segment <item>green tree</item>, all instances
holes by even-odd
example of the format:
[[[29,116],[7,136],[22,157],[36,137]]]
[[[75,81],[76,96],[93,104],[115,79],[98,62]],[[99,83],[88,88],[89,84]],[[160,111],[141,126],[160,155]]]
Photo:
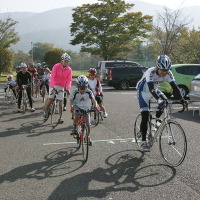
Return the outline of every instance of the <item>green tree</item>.
[[[72,45],[83,44],[81,51],[84,52],[88,52],[94,55],[99,55],[106,60],[113,58],[121,52],[130,51],[130,48],[127,47],[127,43],[128,44],[139,38],[141,39],[147,37],[147,32],[151,30],[152,17],[147,15],[143,16],[141,12],[126,12],[134,6],[134,4],[127,4],[122,0],[98,0],[102,3],[89,4],[85,4],[80,7],[74,8],[73,19],[74,22],[71,25],[71,35],[75,37],[71,42]]]
[[[20,50],[15,53],[14,54],[14,67],[18,66],[20,63],[24,62],[25,63],[29,63],[31,59],[30,55],[29,54],[24,52],[21,50]]]
[[[9,48],[12,44],[16,44],[19,40],[20,39],[17,34],[17,32],[15,32],[15,26],[17,23],[17,22],[10,18],[8,18],[4,20],[0,20],[0,52],[7,48]]]
[[[198,31],[194,29],[190,30],[186,28],[181,31],[177,47],[173,52],[172,57],[173,55],[173,60],[177,62],[178,63],[194,63],[199,64],[200,62],[200,27]]]
[[[54,45],[49,43],[43,43],[37,42],[39,43],[32,43],[32,48],[29,52],[30,56],[34,58],[31,59],[34,59],[32,60],[36,62],[40,62],[44,61],[44,57],[46,53],[47,52],[53,48],[54,48]]]
[[[52,68],[54,64],[59,63],[61,60],[61,56],[65,51],[64,49],[58,48],[54,48],[46,52],[44,56],[44,61],[47,62],[45,63],[51,67],[49,68]]]
[[[2,49],[0,55],[0,75],[2,75],[2,73],[12,73],[13,69],[13,52],[10,50],[6,49]]]

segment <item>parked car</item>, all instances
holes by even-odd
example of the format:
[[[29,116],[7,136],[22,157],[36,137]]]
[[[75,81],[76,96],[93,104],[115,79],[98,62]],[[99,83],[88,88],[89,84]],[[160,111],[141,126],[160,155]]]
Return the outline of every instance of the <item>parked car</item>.
[[[108,79],[108,83],[107,81],[108,86],[112,86],[116,89],[120,89],[124,90],[125,89],[129,89],[129,87],[135,87],[138,81],[140,80],[144,73],[147,69],[147,68],[140,65],[135,65],[137,66],[128,67],[124,67],[110,68],[108,74],[109,74]]]
[[[177,65],[172,65],[172,66],[171,70],[175,78],[177,84],[183,96],[184,97],[188,95],[190,91],[191,86],[191,82],[194,78],[196,75],[200,73],[200,64],[175,64]],[[165,93],[168,97],[172,95],[173,91],[169,83],[165,82],[159,86],[159,89]]]
[[[188,96],[189,96],[190,100],[197,101],[199,101],[200,103],[200,74],[199,74],[192,80],[191,85],[191,90]]]
[[[124,67],[124,68],[128,67],[141,66],[139,63],[131,61],[123,60],[112,60],[110,61],[99,61],[97,69],[97,76],[100,80],[102,82],[106,82],[108,81],[109,71],[110,73],[109,69],[113,68]]]

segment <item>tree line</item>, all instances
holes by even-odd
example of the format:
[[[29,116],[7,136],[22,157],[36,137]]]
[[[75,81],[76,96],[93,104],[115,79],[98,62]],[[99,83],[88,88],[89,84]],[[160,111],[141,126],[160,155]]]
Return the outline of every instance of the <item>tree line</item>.
[[[70,44],[75,45],[82,44],[81,49],[79,53],[64,49],[57,48],[52,44],[35,42],[28,53],[22,51],[14,52],[10,49],[11,45],[16,44],[20,39],[15,30],[15,25],[19,23],[10,18],[4,20],[0,20],[0,73],[9,73],[21,62],[29,62],[33,60],[35,62],[46,62],[51,68],[55,63],[60,62],[60,55],[64,52],[69,53],[72,58],[71,65],[73,69],[82,70],[92,67],[96,67],[99,60],[109,60],[118,58],[130,60],[155,60],[155,57],[160,54],[166,54],[171,57],[173,63],[200,63],[200,29],[189,29],[190,19],[182,15],[181,9],[174,11],[164,7],[162,11],[157,13],[156,21],[153,16],[145,15],[141,12],[129,12],[130,9],[134,7],[134,4],[126,3],[122,0],[99,0],[98,3],[90,4],[84,4],[73,9],[73,22],[70,27],[72,39]]]

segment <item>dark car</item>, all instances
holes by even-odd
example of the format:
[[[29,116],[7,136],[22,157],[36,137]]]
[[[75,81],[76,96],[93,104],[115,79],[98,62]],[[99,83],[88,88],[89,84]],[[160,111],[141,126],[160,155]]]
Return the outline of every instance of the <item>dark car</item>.
[[[132,67],[123,67],[113,68],[109,69],[108,78],[107,86],[112,86],[116,89],[120,89],[124,90],[125,89],[129,89],[129,87],[135,87],[138,81],[140,80],[144,73],[147,69],[147,68],[140,65]]]
[[[128,67],[141,66],[139,63],[131,61],[125,60],[111,60],[109,61],[99,61],[97,69],[97,76],[100,80],[101,82],[105,82],[105,84],[108,80],[109,72],[111,68],[113,68],[124,67],[124,68]]]

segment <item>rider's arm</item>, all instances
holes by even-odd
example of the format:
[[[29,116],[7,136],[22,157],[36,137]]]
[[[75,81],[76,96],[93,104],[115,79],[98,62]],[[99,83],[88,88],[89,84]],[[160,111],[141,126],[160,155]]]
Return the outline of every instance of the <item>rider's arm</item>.
[[[68,73],[66,85],[66,90],[70,91],[72,82],[72,71],[70,67],[68,67]]]
[[[31,83],[32,82],[32,78],[30,73],[28,72],[27,71],[28,75],[28,82]]]
[[[183,98],[179,89],[176,83],[173,81],[174,82],[170,82],[170,84],[173,90],[173,94],[176,98],[180,100],[183,99]]]
[[[97,107],[97,103],[95,99],[93,97],[91,100],[95,108]]]
[[[147,84],[150,92],[157,101],[160,97],[158,96],[160,95],[157,95],[156,91],[155,91],[153,82],[148,82]]]

